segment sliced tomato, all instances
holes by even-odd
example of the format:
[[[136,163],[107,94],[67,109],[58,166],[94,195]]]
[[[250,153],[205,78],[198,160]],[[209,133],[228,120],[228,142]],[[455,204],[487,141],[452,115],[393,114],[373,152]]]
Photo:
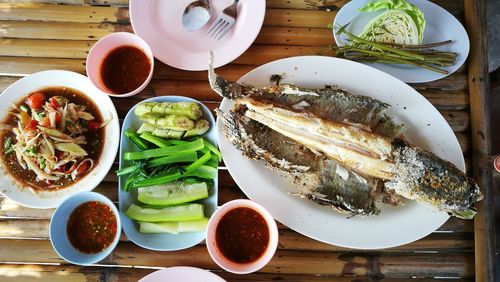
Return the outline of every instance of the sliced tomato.
[[[77,169],[77,173],[80,174],[81,174],[87,171],[89,167],[88,161],[86,161],[80,165]]]
[[[50,125],[50,119],[48,117],[44,117],[44,119],[43,117],[40,123],[41,126],[45,127],[49,127]]]
[[[27,98],[26,99],[26,104],[32,109],[36,110],[40,110],[44,104],[46,100],[46,95],[41,92],[36,92],[32,94]]]
[[[27,130],[35,130],[37,127],[38,123],[39,122],[33,119],[25,126],[26,131]]]
[[[51,97],[50,99],[49,97],[49,101],[52,106],[56,109],[59,109],[61,107],[58,102],[56,98],[55,97]]]
[[[99,129],[100,125],[100,123],[96,121],[90,120],[92,121],[88,121],[87,126],[88,130],[90,131],[94,131],[98,129]]]
[[[55,119],[56,123],[59,123],[61,119],[61,114],[58,112],[56,112]]]

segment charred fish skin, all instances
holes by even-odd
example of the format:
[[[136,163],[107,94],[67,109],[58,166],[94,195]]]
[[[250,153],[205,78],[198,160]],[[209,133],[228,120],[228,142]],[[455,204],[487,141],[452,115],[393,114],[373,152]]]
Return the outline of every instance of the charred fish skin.
[[[301,195],[320,205],[328,205],[341,212],[349,214],[350,216],[365,215],[376,215],[380,214],[379,202],[381,190],[379,182],[373,179],[363,177],[353,172],[346,169],[332,160],[326,160],[323,162],[324,166],[321,170],[320,177],[320,183],[308,192],[302,193]]]
[[[320,89],[310,89],[288,84],[282,84],[274,86],[264,87],[255,87],[248,85],[230,82],[216,74],[211,63],[209,67],[209,82],[213,90],[223,97],[232,100],[250,97],[257,100],[262,99],[293,108],[305,109],[310,112],[321,118],[341,122],[347,121],[356,124],[367,126],[376,133],[389,137],[397,137],[403,129],[402,124],[397,124],[388,116],[385,113],[391,106],[373,98],[365,96],[352,94],[344,90],[337,88],[327,87]]]
[[[481,193],[476,183],[451,163],[438,157],[430,152],[424,150],[417,147],[410,146],[406,141],[398,139],[393,141],[393,158],[395,162],[397,173],[394,179],[385,184],[386,188],[391,189],[406,198],[416,200],[431,206],[441,211],[445,211],[455,216],[462,218],[469,219],[473,217],[475,212],[473,207],[474,203],[482,199]]]
[[[306,172],[312,168],[317,169],[318,156],[306,148],[297,144],[292,140],[284,136],[280,135],[272,130],[244,116],[242,107],[237,107],[229,113],[225,113],[219,110],[216,111],[218,118],[222,120],[224,126],[223,129],[224,136],[238,149],[242,152],[244,156],[250,159],[265,161],[267,166],[277,170],[289,173]],[[272,142],[266,137],[275,137]],[[280,144],[280,146],[272,146],[276,144]]]
[[[281,174],[300,187],[304,192],[291,194],[293,195],[307,198],[318,204],[329,206],[339,212],[350,216],[379,214],[380,209],[377,205],[378,193],[374,193],[378,188],[377,182],[372,179],[367,179],[348,171],[319,153],[312,151],[289,138],[255,121],[248,118],[244,115],[246,108],[240,104],[229,113],[217,112],[224,125],[223,131],[226,138],[248,158],[256,160],[263,160],[267,166]]]

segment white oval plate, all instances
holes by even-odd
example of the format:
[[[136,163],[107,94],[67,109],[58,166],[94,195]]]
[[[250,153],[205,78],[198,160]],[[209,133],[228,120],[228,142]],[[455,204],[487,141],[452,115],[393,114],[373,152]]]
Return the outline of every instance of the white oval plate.
[[[239,2],[237,19],[232,29],[220,40],[211,39],[207,34],[212,24],[224,8],[232,4],[234,0],[227,0],[209,1],[212,8],[212,16],[208,23],[197,31],[186,31],[182,25],[182,16],[185,9],[193,0],[177,0],[173,1],[157,0],[130,0],[130,18],[134,32],[148,43],[152,50],[155,57],[166,64],[176,68],[187,70],[208,70],[209,51],[213,50],[215,57],[215,67],[222,66],[234,60],[249,48],[257,36],[261,28],[264,18],[266,6],[265,0],[248,0]]]
[[[62,189],[53,192],[33,193],[30,188],[21,188],[19,183],[1,165],[0,172],[0,190],[5,196],[21,205],[33,208],[55,208],[66,198],[78,192],[93,190],[104,178],[110,169],[116,156],[119,144],[119,135],[120,131],[119,122],[115,107],[107,94],[95,88],[88,78],[80,74],[73,72],[61,70],[51,70],[35,73],[23,78],[15,82],[2,92],[0,96],[0,111],[1,121],[5,120],[8,108],[14,103],[18,103],[30,93],[43,88],[60,86],[72,88],[80,91],[90,98],[95,104],[99,110],[104,120],[111,118],[111,122],[105,127],[105,143],[100,157],[97,164],[89,174],[77,182]]]
[[[222,132],[222,124],[218,123],[219,144],[225,164],[238,185],[249,198],[261,204],[272,214],[275,219],[296,231],[319,241],[340,246],[361,249],[375,249],[399,246],[419,239],[438,229],[449,217],[445,212],[435,212],[415,202],[408,202],[405,206],[395,207],[384,206],[380,215],[376,216],[348,218],[328,207],[319,206],[308,200],[296,197],[289,194],[301,189],[281,178],[278,173],[266,168],[263,163],[244,158],[239,150],[226,140]],[[433,152],[440,157],[453,163],[462,170],[466,169],[460,146],[451,128],[439,112],[421,95],[408,85],[385,73],[357,62],[337,58],[317,56],[305,56],[278,60],[256,68],[241,78],[238,82],[261,86],[268,85],[271,74],[285,74],[284,82],[312,88],[321,88],[327,85],[336,85],[353,93],[372,97],[392,105],[387,113],[406,125],[406,129],[403,133],[411,143]],[[220,108],[226,112],[232,107],[232,102],[224,98]]]
[[[153,282],[176,281],[192,281],[215,282],[225,282],[225,280],[213,273],[207,270],[202,269],[193,267],[181,266],[177,266],[175,267],[171,267],[154,272],[146,276],[139,280],[139,282]]]
[[[447,11],[439,6],[427,0],[409,0],[409,2],[419,7],[424,14],[426,25],[424,32],[423,44],[438,42],[448,40],[453,40],[452,44],[437,48],[442,51],[453,52],[458,54],[455,64],[452,66],[442,68],[448,71],[448,74],[443,74],[421,68],[402,65],[394,65],[375,63],[369,65],[390,74],[403,81],[410,83],[422,83],[437,80],[447,76],[455,71],[463,65],[468,56],[470,45],[468,36],[466,31],[460,22],[452,15]],[[371,0],[353,0],[341,8],[338,12],[333,23],[334,27],[342,26],[350,22],[347,30],[356,35],[360,35],[368,22],[384,11],[370,12],[360,12],[357,10],[366,4]],[[345,45],[346,39],[346,35],[337,36],[334,31],[334,37],[337,45],[341,46]]]
[[[123,230],[129,239],[136,244],[144,248],[157,251],[171,251],[189,248],[199,243],[205,239],[206,232],[199,232],[172,234],[148,234],[140,233],[138,229],[138,225],[131,219],[127,217],[124,213],[132,203],[140,204],[137,199],[137,190],[133,188],[130,192],[126,192],[121,188],[126,177],[119,177],[119,185],[118,189],[120,214]],[[130,165],[130,161],[122,159],[124,152],[137,151],[135,145],[124,135],[124,131],[129,128],[137,130],[142,123],[135,114],[134,111],[138,104],[129,110],[124,120],[122,128],[120,152],[120,168]],[[196,102],[201,104],[204,114],[204,118],[210,122],[210,130],[202,136],[205,138],[213,144],[217,144],[217,135],[215,127],[215,121],[213,116],[209,109],[198,101],[190,98],[177,96],[163,96],[159,97],[155,97],[139,102]],[[205,216],[210,217],[215,211],[217,207],[218,191],[218,179],[216,176],[213,187],[209,192],[209,197],[198,202],[204,205]]]

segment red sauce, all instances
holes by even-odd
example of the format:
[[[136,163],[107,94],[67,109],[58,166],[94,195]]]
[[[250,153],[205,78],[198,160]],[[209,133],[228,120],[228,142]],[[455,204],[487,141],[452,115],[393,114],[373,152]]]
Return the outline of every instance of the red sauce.
[[[101,65],[100,73],[102,82],[109,90],[115,94],[124,94],[133,91],[142,85],[148,76],[151,68],[151,64],[149,58],[141,49],[131,46],[121,46],[111,51],[104,59]]]
[[[99,201],[89,201],[78,206],[70,215],[67,225],[67,235],[70,242],[76,249],[84,253],[97,253],[108,247],[113,241],[117,232],[117,222],[116,217],[112,209],[107,205]]]
[[[255,261],[261,257],[267,249],[269,242],[269,229],[264,217],[251,208],[244,207],[240,207],[232,210],[223,215],[216,229],[216,243],[223,256],[232,261],[238,263],[249,263]]]

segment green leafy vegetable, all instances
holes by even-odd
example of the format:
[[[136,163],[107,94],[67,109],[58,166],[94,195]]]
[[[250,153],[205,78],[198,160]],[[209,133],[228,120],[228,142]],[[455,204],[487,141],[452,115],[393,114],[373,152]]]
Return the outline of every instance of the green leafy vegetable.
[[[166,147],[154,149],[147,150],[140,152],[126,152],[123,157],[126,160],[137,160],[158,157],[162,157],[167,155],[171,155],[184,152],[196,151],[201,150],[204,146],[203,138],[199,138],[195,140],[185,144],[177,145]]]
[[[148,145],[145,142],[140,139],[136,132],[129,128],[125,131],[125,136],[131,140],[140,150],[146,150],[148,149]]]
[[[371,2],[359,9],[361,12],[370,12],[382,10],[387,10],[368,23],[360,37],[372,41],[410,45],[416,45],[422,43],[424,31],[426,23],[423,12],[416,6],[409,3],[405,0],[377,0]]]
[[[173,155],[163,157],[154,159],[148,162],[148,167],[154,167],[162,165],[177,163],[192,162],[198,160],[196,152],[184,152],[186,153],[181,153]]]

